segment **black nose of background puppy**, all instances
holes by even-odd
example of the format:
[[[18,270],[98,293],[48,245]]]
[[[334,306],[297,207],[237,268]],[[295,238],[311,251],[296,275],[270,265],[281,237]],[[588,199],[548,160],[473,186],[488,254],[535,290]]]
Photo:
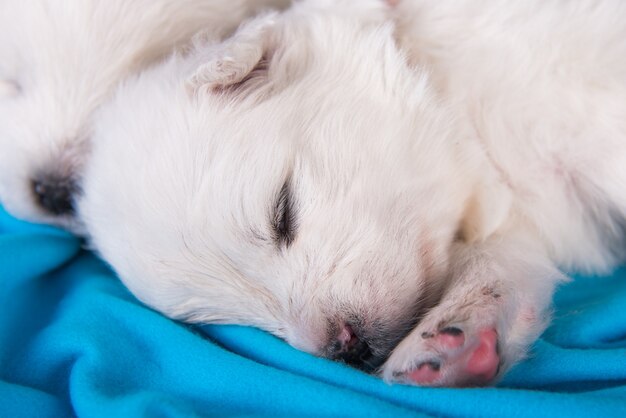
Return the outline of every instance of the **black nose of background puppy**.
[[[31,187],[37,203],[41,208],[50,214],[55,216],[68,215],[73,215],[74,211],[73,199],[77,191],[77,185],[75,180],[70,177],[66,177],[57,175],[42,175],[31,181]]]

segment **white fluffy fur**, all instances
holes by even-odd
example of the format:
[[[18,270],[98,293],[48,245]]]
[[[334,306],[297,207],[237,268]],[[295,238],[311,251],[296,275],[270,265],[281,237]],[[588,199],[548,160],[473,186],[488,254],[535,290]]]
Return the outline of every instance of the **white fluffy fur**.
[[[391,14],[377,1],[318,1],[299,3],[288,12],[263,16],[244,26],[229,41],[199,43],[189,55],[178,55],[126,83],[99,114],[95,129],[95,149],[87,173],[80,210],[95,246],[139,299],[170,316],[188,321],[249,324],[271,331],[297,347],[319,355],[328,355],[338,327],[348,322],[379,356],[385,357],[420,315],[426,315],[396,348],[380,371],[386,379],[403,381],[403,373],[440,354],[421,336],[449,325],[461,328],[469,339],[482,327],[496,327],[505,371],[544,329],[553,288],[563,277],[557,267],[604,272],[621,259],[626,198],[626,6],[616,1],[506,1],[400,0]],[[277,197],[286,181],[290,189],[296,228],[292,245],[277,240],[272,224]],[[436,385],[463,384],[461,372],[445,369]]]
[[[270,5],[285,5],[287,0],[72,0],[64,1],[42,0],[0,0],[0,150],[0,200],[13,214],[26,219],[49,222],[72,228],[78,227],[72,217],[50,215],[37,205],[30,183],[35,177],[48,174],[75,177],[79,182],[90,143],[92,114],[112,92],[120,80],[163,57],[203,28],[210,28],[217,37],[233,31],[241,21],[253,13]]]

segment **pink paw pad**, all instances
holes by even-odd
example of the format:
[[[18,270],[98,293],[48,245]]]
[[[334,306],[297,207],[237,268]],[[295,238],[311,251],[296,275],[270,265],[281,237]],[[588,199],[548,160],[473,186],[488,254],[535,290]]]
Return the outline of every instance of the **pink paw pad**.
[[[487,384],[497,376],[500,360],[497,350],[497,331],[491,328],[479,331],[477,337],[467,344],[463,331],[457,328],[450,327],[442,330],[436,335],[426,335],[445,352],[440,360],[434,360],[423,362],[415,369],[406,374],[406,378],[417,385],[437,385],[442,384],[456,386],[474,386]]]
[[[413,382],[418,384],[425,385],[432,383],[438,379],[440,375],[440,364],[433,361],[423,363],[416,369],[407,374],[407,378]]]
[[[466,365],[465,371],[468,375],[470,384],[485,384],[492,380],[497,374],[500,361],[497,348],[497,332],[493,329],[486,329],[479,332],[479,342],[477,348],[472,352]]]
[[[441,330],[437,336],[436,339],[442,346],[453,349],[458,348],[463,346],[465,342],[465,337],[463,331],[457,328],[453,327],[448,327]]]

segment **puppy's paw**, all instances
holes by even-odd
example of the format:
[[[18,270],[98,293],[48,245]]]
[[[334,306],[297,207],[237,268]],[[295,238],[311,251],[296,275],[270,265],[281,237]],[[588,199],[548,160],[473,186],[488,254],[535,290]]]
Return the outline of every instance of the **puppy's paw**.
[[[537,339],[548,323],[548,313],[555,284],[567,279],[552,263],[534,241],[515,236],[510,236],[506,239],[499,238],[478,245],[456,244],[453,250],[453,261],[449,272],[452,282],[437,305],[427,312],[417,326],[394,350],[380,372],[387,381],[430,386],[480,386],[493,383],[513,365],[525,357],[528,347]]]
[[[400,343],[384,366],[383,376],[388,381],[427,386],[482,386],[493,382],[500,370],[503,360],[500,354],[500,345],[498,317],[501,295],[493,293],[492,289],[485,289],[478,295],[467,294],[462,298],[452,297],[446,299],[429,313],[415,330]]]
[[[495,328],[485,328],[465,339],[465,332],[456,327],[450,327],[442,330],[436,335],[432,337],[422,336],[433,340],[415,346],[423,345],[418,355],[414,355],[409,367],[404,367],[392,372],[391,377],[386,379],[405,383],[423,386],[481,386],[491,383],[498,373],[500,366],[500,359],[498,347],[498,335]],[[394,367],[388,365],[387,370],[392,371]]]

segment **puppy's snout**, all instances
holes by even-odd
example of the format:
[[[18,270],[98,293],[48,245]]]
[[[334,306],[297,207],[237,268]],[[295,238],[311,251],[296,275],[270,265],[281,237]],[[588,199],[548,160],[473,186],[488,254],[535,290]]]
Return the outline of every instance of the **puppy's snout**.
[[[356,368],[369,372],[377,368],[380,362],[373,355],[369,344],[366,339],[358,335],[350,324],[345,324],[340,329],[335,341],[331,342],[332,346],[333,359],[341,361]]]
[[[64,215],[70,215],[74,213],[74,208],[73,201],[77,188],[76,182],[72,179],[68,177],[56,176],[42,176],[31,181],[31,187],[37,203],[41,208],[50,214],[57,216]]]
[[[343,353],[349,352],[353,350],[360,342],[359,338],[354,331],[351,325],[345,324],[340,330],[336,343],[338,347],[338,352]]]

